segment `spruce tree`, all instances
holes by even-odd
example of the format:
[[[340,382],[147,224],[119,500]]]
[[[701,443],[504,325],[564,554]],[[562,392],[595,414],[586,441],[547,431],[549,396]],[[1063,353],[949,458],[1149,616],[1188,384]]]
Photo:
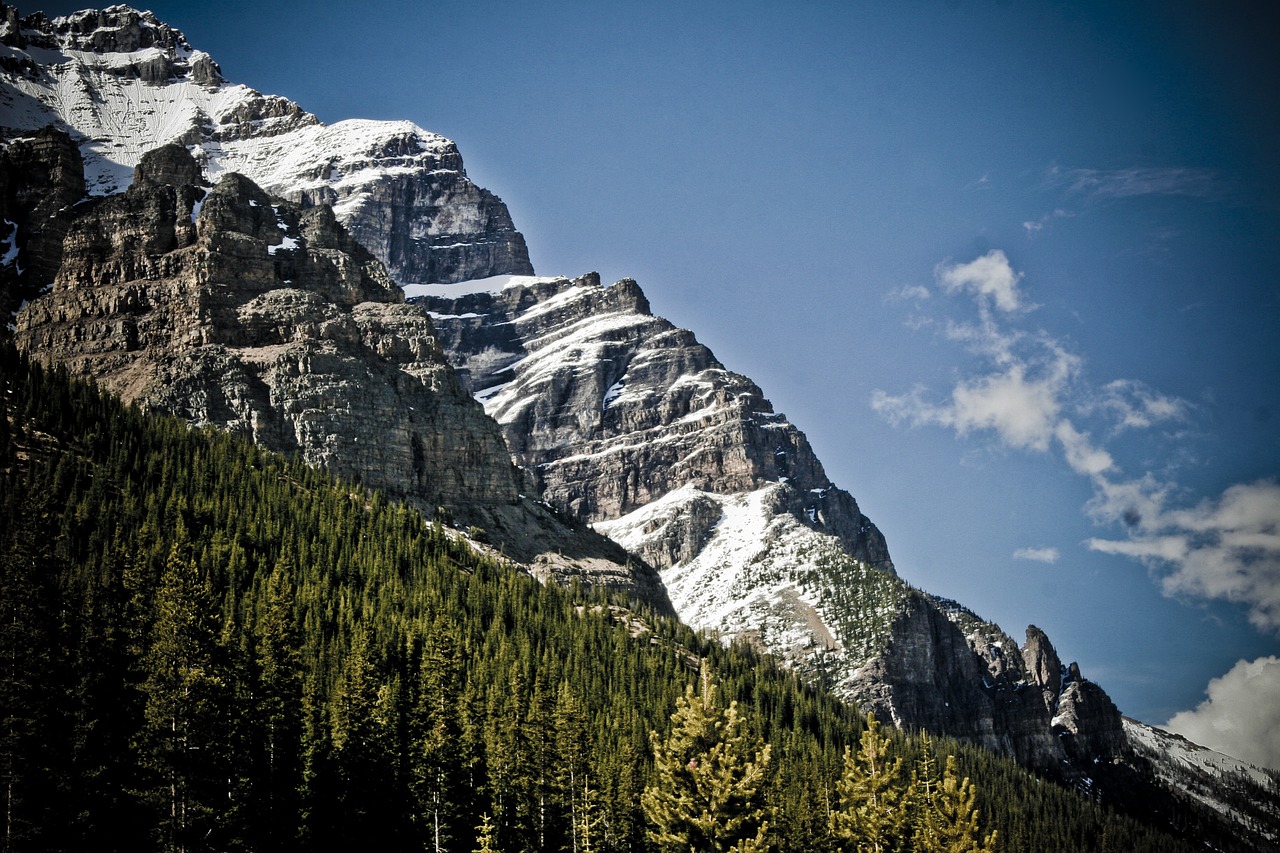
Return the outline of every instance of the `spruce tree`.
[[[671,717],[672,729],[665,741],[654,731],[650,737],[654,754],[656,783],[645,788],[641,804],[651,824],[647,837],[658,849],[667,853],[687,853],[691,850],[721,853],[756,853],[770,849],[768,812],[763,800],[762,785],[771,750],[748,733],[735,701],[726,709],[716,705],[714,684],[704,662],[698,694],[690,684]]]
[[[261,731],[262,770],[255,798],[258,828],[264,841],[276,850],[288,843],[297,827],[300,806],[298,794],[303,782],[301,765],[303,676],[299,631],[294,610],[295,587],[292,579],[296,569],[291,553],[280,557],[268,579],[255,625],[258,692],[255,720]]]
[[[482,816],[481,824],[476,827],[478,835],[477,841],[478,847],[474,849],[473,853],[501,853],[494,845],[495,828],[490,817],[487,813]]]
[[[59,681],[62,675],[59,657],[57,575],[50,544],[44,537],[41,523],[47,524],[43,502],[29,498],[7,521],[11,526],[0,537],[0,811],[0,850],[43,849],[66,818],[54,806],[62,801],[57,769],[61,756],[57,755]]]
[[[457,626],[450,620],[438,619],[424,637],[418,676],[417,695],[411,718],[412,736],[410,762],[411,782],[420,837],[426,839],[426,849],[438,852],[449,848],[456,832],[465,791],[461,745],[461,723],[459,709],[462,667]]]

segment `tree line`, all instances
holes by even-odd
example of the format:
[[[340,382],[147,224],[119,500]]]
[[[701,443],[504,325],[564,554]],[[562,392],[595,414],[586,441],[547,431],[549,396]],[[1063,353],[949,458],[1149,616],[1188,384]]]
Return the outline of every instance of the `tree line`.
[[[219,431],[149,414],[0,346],[0,789],[3,850],[300,850],[322,844],[387,850],[620,851],[723,849],[795,851],[985,849],[934,845],[944,823],[1003,851],[1178,850],[1180,842],[965,745],[890,731],[743,646],[725,646],[605,591],[543,586],[496,555],[477,553],[455,531],[420,512]],[[712,824],[681,811],[707,779],[718,809]],[[881,831],[864,807],[869,796],[893,817]]]

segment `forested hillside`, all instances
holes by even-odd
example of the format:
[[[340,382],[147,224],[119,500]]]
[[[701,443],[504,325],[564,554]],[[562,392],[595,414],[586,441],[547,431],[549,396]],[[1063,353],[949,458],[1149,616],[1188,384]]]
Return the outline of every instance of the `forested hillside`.
[[[497,556],[477,553],[410,509],[219,432],[143,414],[85,385],[30,363],[5,344],[0,352],[0,678],[3,850],[290,850],[316,847],[391,850],[669,850],[682,824],[661,817],[680,787],[698,784],[697,767],[721,767],[728,779],[757,774],[736,802],[766,846],[782,851],[854,849],[863,754],[871,734],[857,712],[741,647],[724,647],[619,599],[541,585]],[[1180,850],[1181,843],[980,751],[943,740],[927,752],[915,737],[891,733],[879,741],[903,769],[876,780],[918,804],[940,802],[949,777],[956,803],[973,794],[981,838],[996,830],[996,849],[1009,851]],[[928,850],[921,818],[890,836]],[[700,719],[713,721],[711,742],[683,737]]]

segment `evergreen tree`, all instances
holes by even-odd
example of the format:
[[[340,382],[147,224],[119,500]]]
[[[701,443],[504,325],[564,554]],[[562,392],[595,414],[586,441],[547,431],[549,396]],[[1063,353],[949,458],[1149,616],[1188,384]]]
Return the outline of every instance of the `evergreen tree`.
[[[598,805],[599,792],[591,786],[589,776],[582,774],[582,790],[576,798],[576,807],[574,815],[573,853],[599,853],[602,845],[600,829],[604,819]]]
[[[410,769],[420,836],[426,838],[426,848],[437,853],[448,848],[460,828],[458,824],[465,796],[459,708],[462,670],[457,626],[451,621],[438,618],[424,637],[418,676],[417,697],[411,720],[412,735]]]
[[[31,499],[12,510],[0,537],[0,805],[1,809],[0,849],[7,851],[47,849],[65,815],[58,814],[60,780],[56,775],[59,716],[58,683],[60,676],[56,580],[57,574],[47,536],[47,511]]]
[[[698,694],[690,684],[671,717],[672,730],[664,742],[656,732],[651,732],[657,782],[646,787],[641,803],[652,826],[647,837],[664,853],[687,853],[691,850],[721,853],[754,853],[770,849],[768,811],[763,801],[762,784],[771,749],[749,735],[735,700],[726,710],[716,704],[714,683],[704,662]]]
[[[495,828],[490,817],[487,813],[482,816],[482,822],[477,828],[478,836],[477,841],[478,847],[474,849],[473,853],[501,853],[494,845]]]
[[[341,813],[337,830],[350,843],[387,845],[399,829],[393,817],[396,809],[389,711],[394,687],[379,680],[368,631],[362,623],[355,630],[332,698],[331,737],[334,763],[337,771]]]
[[[580,812],[584,806],[582,799],[588,761],[588,729],[583,707],[568,682],[564,681],[560,686],[552,719],[554,810],[568,820],[570,835],[566,848],[574,853],[581,849],[580,831],[584,824]]]
[[[910,827],[909,810],[911,791],[903,776],[903,758],[893,757],[890,739],[881,732],[879,722],[869,713],[857,753],[845,747],[842,774],[837,786],[840,808],[831,814],[831,832],[842,845],[842,849],[862,853],[890,853],[904,848]]]
[[[925,831],[917,833],[915,849],[921,853],[993,853],[996,849],[996,832],[983,839],[978,828],[978,812],[975,806],[976,790],[968,778],[959,778],[954,755],[948,755],[942,780],[929,798],[921,803],[923,815],[920,824]]]
[[[302,786],[301,746],[302,738],[302,663],[299,630],[294,610],[295,590],[293,578],[296,569],[291,553],[280,556],[268,579],[255,625],[258,680],[258,698],[255,718],[261,733],[259,748],[264,765],[253,798],[256,808],[257,833],[271,849],[281,849],[292,840],[297,827],[300,807],[298,796]]]
[[[146,662],[144,735],[159,784],[153,791],[153,801],[162,811],[161,825],[165,850],[199,849],[209,843],[216,828],[216,808],[226,800],[225,721],[227,678],[219,658],[219,622],[209,587],[199,575],[187,545],[180,543],[172,547],[155,597],[155,615]]]

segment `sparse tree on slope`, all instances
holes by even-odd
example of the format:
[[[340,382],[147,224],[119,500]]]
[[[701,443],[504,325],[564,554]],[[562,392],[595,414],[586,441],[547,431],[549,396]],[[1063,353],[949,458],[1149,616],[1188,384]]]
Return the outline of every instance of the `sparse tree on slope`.
[[[689,685],[672,716],[672,730],[664,742],[655,731],[651,733],[657,781],[645,789],[641,803],[651,826],[647,836],[657,848],[668,853],[687,853],[692,850],[722,853],[758,853],[769,848],[768,812],[763,802],[762,784],[771,749],[748,734],[735,702],[725,709],[716,705],[714,684],[704,663],[699,694]]]

